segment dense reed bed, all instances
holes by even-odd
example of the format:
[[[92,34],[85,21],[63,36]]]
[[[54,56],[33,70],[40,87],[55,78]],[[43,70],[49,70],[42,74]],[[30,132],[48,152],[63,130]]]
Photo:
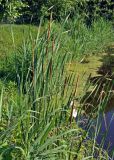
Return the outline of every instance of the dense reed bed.
[[[1,84],[0,91],[1,89],[0,104],[0,119],[1,123],[0,130],[0,142],[1,146],[0,149],[1,159],[17,159],[28,160],[37,159],[41,160],[48,159],[52,160],[59,159],[71,160],[76,159],[80,160],[85,159],[95,159],[96,156],[103,160],[105,154],[108,160],[108,155],[102,148],[102,146],[97,146],[95,139],[98,132],[96,125],[95,135],[90,139],[88,139],[88,135],[91,124],[91,116],[86,125],[86,130],[79,128],[72,116],[73,110],[75,107],[75,100],[77,97],[77,88],[79,77],[77,73],[68,72],[68,68],[71,62],[77,60],[79,61],[86,56],[98,53],[103,52],[104,48],[113,42],[113,31],[110,23],[105,21],[102,19],[93,23],[93,27],[89,28],[80,19],[72,21],[66,19],[64,23],[58,24],[55,23],[51,20],[45,25],[42,33],[42,25],[39,26],[35,35],[30,31],[28,38],[27,39],[24,35],[18,47],[16,46],[15,39],[15,33],[11,26],[12,47],[10,51],[12,52],[2,57],[0,71]],[[107,96],[97,104],[95,114],[98,115],[105,105]],[[78,114],[82,114],[84,102],[80,103]],[[88,82],[87,86],[84,88],[88,88]],[[70,105],[73,100],[71,108]],[[86,89],[83,94],[86,93]],[[2,39],[4,41],[3,36]]]

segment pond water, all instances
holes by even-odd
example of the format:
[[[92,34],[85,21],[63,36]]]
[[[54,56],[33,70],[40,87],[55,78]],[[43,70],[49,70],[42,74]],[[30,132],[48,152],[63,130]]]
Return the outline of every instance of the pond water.
[[[114,110],[110,110],[112,111],[108,111],[107,113],[100,115],[99,119],[98,120],[98,125],[100,128],[98,135],[96,140],[99,145],[102,145],[103,148],[108,151],[110,157],[111,156],[112,158],[114,150]],[[114,158],[114,156],[112,159],[113,160]]]
[[[89,133],[89,138],[93,138],[96,137],[96,141],[98,145],[108,152],[109,156],[110,158],[111,156],[111,160],[114,160],[114,154],[113,156],[114,148],[114,109],[111,109],[111,110],[103,114],[100,114],[98,118],[96,119],[91,120],[90,118],[88,121],[87,117],[83,117],[79,118],[78,116],[78,125],[85,130],[90,130],[88,131]],[[94,134],[97,133],[97,135]],[[96,131],[98,132],[95,132]]]
[[[88,91],[86,93],[82,99],[81,103],[83,104],[83,109],[86,113],[86,116],[82,115],[75,117],[77,118],[77,122],[80,127],[88,132],[88,137],[92,139],[95,138],[95,139],[99,147],[102,148],[107,151],[108,155],[112,158],[109,160],[114,160],[114,46],[107,51],[108,54],[104,54],[104,55],[100,61],[102,62],[102,64],[97,70],[97,75],[88,77],[88,81],[92,84],[90,85],[95,87],[95,89],[94,90]],[[106,105],[106,106],[102,106],[102,110],[105,107],[104,112],[105,113],[99,113],[98,117],[93,119],[88,116],[92,113],[93,114],[94,114],[94,107],[97,106],[99,107],[100,102],[100,98],[104,98],[106,95],[110,94],[110,97]],[[93,117],[95,115],[91,116]]]

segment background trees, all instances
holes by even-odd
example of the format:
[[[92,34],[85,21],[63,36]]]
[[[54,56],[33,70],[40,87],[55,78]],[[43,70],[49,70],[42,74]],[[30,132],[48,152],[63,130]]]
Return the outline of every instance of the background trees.
[[[26,6],[26,3],[24,3],[20,0],[0,0],[0,20],[5,22],[9,22],[7,23],[11,22],[15,22],[17,18],[21,16],[23,13],[21,11],[23,10],[20,10]]]
[[[114,15],[113,10],[114,12],[114,0],[0,0],[0,19],[3,21],[11,22],[15,21],[19,23],[39,23],[41,16],[44,16],[45,19],[48,19],[51,11],[52,13],[53,11],[53,19],[60,21],[63,18],[70,14],[70,16],[72,19],[74,15],[79,14],[83,16],[86,20],[86,23],[91,23],[91,21],[100,16],[104,17],[107,19],[108,19],[112,20]]]

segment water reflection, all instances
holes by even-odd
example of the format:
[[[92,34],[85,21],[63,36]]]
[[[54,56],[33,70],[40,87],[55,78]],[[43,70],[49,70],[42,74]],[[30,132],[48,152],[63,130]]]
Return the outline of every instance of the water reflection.
[[[114,153],[114,48],[113,50],[109,49],[106,55],[105,53],[103,57],[101,60],[103,62],[102,66],[98,68],[97,73],[97,75],[93,77],[90,75],[88,79],[88,82],[90,82],[90,87],[89,84],[85,94],[81,100],[80,102],[82,105],[83,110],[85,111],[85,115],[78,116],[77,119],[78,125],[82,128],[88,132],[88,134],[89,138],[94,139],[95,137],[96,142],[100,148],[102,148],[107,151],[112,160],[114,160],[113,151]],[[93,87],[92,89],[90,88]],[[100,106],[100,110],[99,108]]]
[[[111,160],[114,160],[113,151],[114,153],[114,109],[111,110],[102,114],[99,114],[98,118],[94,119],[92,119],[86,116],[82,116],[80,117],[78,116],[76,120],[78,124],[80,127],[88,132],[88,136],[87,138],[89,137],[90,139],[94,139],[95,137],[96,141],[96,142],[100,148],[102,148],[107,151],[108,154],[111,158]]]
[[[114,155],[113,154],[114,148],[114,110],[110,110],[112,111],[108,111],[107,113],[100,115],[98,122],[98,128],[100,125],[100,129],[97,137],[97,143],[106,150],[107,150],[110,156]]]

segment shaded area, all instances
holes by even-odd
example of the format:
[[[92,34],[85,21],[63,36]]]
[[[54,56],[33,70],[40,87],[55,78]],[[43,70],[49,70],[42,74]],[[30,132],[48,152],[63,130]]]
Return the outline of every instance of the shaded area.
[[[80,125],[82,128],[86,125],[90,125],[89,134],[90,137],[95,137],[95,132],[96,134],[96,141],[100,146],[102,148],[108,151],[110,157],[111,156],[112,157],[113,156],[114,148],[114,137],[113,133],[114,129],[114,86],[114,47],[112,46],[107,49],[107,54],[104,54],[102,59],[100,60],[102,63],[102,65],[98,68],[97,73],[98,75],[93,77],[90,75],[88,79],[90,83],[90,85],[88,88],[92,85],[93,87],[94,88],[90,91],[87,90],[86,94],[85,94],[81,100],[82,106],[85,111],[87,115],[86,120],[87,123],[83,125],[81,122]]]
[[[94,109],[96,112],[96,108],[98,111],[98,104],[102,102],[107,99],[107,101],[105,101],[105,107],[106,113],[109,109],[110,111],[110,107],[113,107],[114,97],[114,47],[109,48],[107,49],[107,53],[103,55],[102,59],[99,60],[103,63],[102,64],[99,68],[98,66],[97,75],[92,77],[91,74],[88,79],[88,80],[90,84],[88,88],[87,89],[86,93],[83,97],[81,101],[82,105],[83,103],[84,110],[88,113],[93,112]],[[92,84],[92,90],[88,91]],[[109,107],[106,107],[107,106]]]
[[[102,147],[106,150],[107,150],[110,156],[114,156],[113,154],[114,150],[114,133],[113,135],[114,128],[114,124],[113,126],[114,122],[114,109],[108,112],[103,115],[100,115],[99,119],[99,123],[101,123],[101,127],[98,134],[97,139],[97,143],[101,145],[101,147]]]

